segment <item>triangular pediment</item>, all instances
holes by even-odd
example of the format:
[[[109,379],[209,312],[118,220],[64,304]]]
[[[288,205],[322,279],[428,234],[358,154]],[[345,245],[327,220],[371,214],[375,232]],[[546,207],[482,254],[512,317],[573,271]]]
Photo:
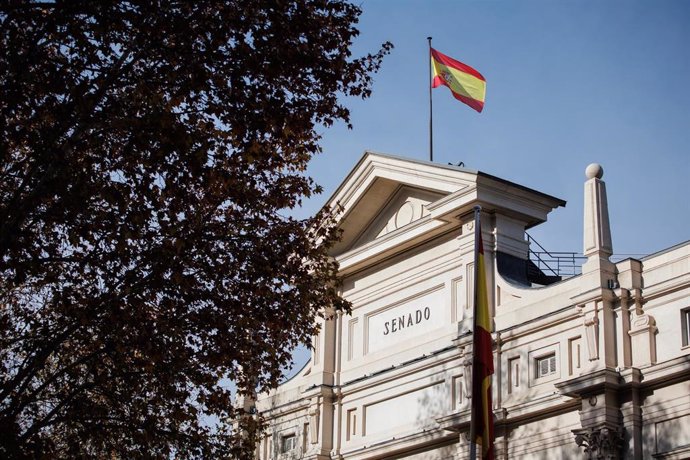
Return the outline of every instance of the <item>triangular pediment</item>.
[[[429,206],[451,194],[474,185],[476,178],[476,172],[463,169],[375,153],[367,152],[329,201],[329,208],[339,210],[339,226],[342,232],[341,241],[333,247],[331,253],[337,255],[391,235],[429,216]]]
[[[511,238],[519,238],[524,230],[545,221],[548,213],[556,207],[566,205],[562,200],[488,174],[460,167],[367,152],[353,169],[326,204],[326,208],[334,212],[342,239],[331,248],[330,253],[340,263],[340,273],[351,273],[365,268],[423,243],[459,227],[463,218],[472,213],[474,206],[480,205],[483,212],[504,216],[514,222],[515,231]]]
[[[404,185],[401,185],[382,210],[373,220],[371,224],[364,228],[361,234],[355,240],[353,246],[360,246],[391,233],[429,215],[428,206],[432,203],[446,195],[444,194],[432,191],[419,189]]]

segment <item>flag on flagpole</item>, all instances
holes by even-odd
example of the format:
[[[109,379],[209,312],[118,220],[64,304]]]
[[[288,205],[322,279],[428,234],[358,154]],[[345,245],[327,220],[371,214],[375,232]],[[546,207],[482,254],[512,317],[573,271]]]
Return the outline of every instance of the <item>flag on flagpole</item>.
[[[486,82],[483,76],[473,68],[439,52],[432,48],[431,53],[432,81],[432,89],[442,85],[447,86],[451,91],[454,97],[479,112],[482,112],[484,106],[486,87]]]
[[[481,208],[477,207],[475,211],[475,268],[473,345],[471,415],[471,426],[470,431],[472,447],[470,452],[480,454],[476,456],[484,460],[494,460],[494,431],[491,382],[494,371],[493,360],[492,339],[491,335],[492,323],[489,310],[486,271],[479,213]],[[480,447],[481,451],[477,452],[475,446]]]

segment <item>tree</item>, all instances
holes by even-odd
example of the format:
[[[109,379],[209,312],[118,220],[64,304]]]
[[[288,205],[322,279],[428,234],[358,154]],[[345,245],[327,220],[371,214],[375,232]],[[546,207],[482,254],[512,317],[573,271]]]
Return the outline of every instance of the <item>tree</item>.
[[[257,420],[235,413],[225,381],[262,391],[277,384],[281,368],[290,362],[290,351],[297,343],[310,343],[318,316],[329,310],[350,308],[337,294],[336,266],[326,252],[338,235],[327,213],[303,221],[284,215],[320,189],[304,172],[309,159],[320,151],[318,130],[340,121],[349,123],[349,113],[338,97],[370,95],[371,79],[391,45],[356,60],[350,53],[360,9],[341,0],[104,1],[4,2],[0,14],[0,321],[0,457],[248,457]],[[245,420],[239,430],[230,430],[230,420]]]

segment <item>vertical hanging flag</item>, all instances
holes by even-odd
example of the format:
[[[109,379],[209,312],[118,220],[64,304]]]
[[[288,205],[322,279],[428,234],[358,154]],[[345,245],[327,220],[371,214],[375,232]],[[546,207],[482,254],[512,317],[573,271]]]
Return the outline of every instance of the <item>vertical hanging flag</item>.
[[[431,50],[432,84],[432,89],[442,85],[447,86],[451,91],[454,97],[479,112],[482,112],[484,106],[486,87],[486,82],[483,76],[473,68],[439,52],[432,48]]]
[[[480,216],[481,207],[475,206],[475,269],[473,339],[472,383],[470,439],[471,445],[471,456],[473,460],[478,457],[484,460],[494,460],[494,431],[491,382],[494,371],[493,360],[492,339],[491,335],[492,323],[489,310],[486,271],[481,231]],[[479,452],[475,451],[478,447],[482,448]]]

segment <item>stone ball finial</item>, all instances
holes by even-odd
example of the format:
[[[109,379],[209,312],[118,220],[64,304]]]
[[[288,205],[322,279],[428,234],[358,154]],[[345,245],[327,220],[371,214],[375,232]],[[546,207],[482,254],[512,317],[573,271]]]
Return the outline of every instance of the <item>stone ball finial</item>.
[[[603,168],[600,164],[596,163],[591,163],[593,164],[588,165],[585,171],[586,176],[588,179],[592,179],[596,177],[597,179],[601,179],[603,176]]]

